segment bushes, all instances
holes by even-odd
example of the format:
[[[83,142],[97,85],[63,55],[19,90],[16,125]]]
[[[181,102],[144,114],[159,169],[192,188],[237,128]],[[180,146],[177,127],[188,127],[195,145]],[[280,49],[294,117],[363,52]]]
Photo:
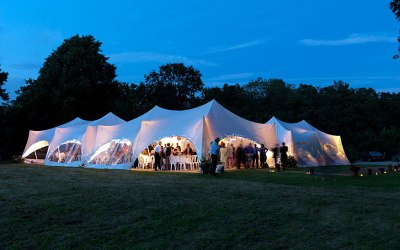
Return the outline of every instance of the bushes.
[[[22,157],[18,155],[14,155],[11,160],[12,163],[21,163],[22,161]]]
[[[350,168],[351,171],[353,176],[358,176],[360,169],[360,167],[355,165],[352,165]]]
[[[296,159],[292,156],[289,156],[288,159],[288,168],[295,168],[297,167],[297,163]]]
[[[211,164],[210,159],[208,159],[204,157],[200,160],[200,171],[205,174],[208,174],[210,170]]]

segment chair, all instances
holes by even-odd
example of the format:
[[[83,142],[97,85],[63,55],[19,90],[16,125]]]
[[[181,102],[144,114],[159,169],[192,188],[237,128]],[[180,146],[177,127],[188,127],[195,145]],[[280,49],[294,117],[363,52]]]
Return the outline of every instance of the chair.
[[[148,156],[144,156],[144,158],[143,169],[148,168],[150,168],[151,170],[152,166],[152,161],[153,163],[152,157]]]
[[[174,166],[174,170],[177,170],[177,165],[176,167],[177,163],[177,157],[173,156],[170,156],[170,169],[171,171]]]
[[[198,157],[197,155],[191,155],[191,161],[192,169],[197,169],[199,168],[199,164]]]
[[[181,155],[177,157],[179,158],[178,163],[177,163],[180,170],[187,170],[186,165],[186,156]]]

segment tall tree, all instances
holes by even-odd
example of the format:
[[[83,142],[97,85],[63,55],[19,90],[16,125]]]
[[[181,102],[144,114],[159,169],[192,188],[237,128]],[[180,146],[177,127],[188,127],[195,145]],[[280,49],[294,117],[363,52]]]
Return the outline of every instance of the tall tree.
[[[253,119],[260,122],[265,122],[273,116],[277,116],[279,119],[283,119],[288,121],[292,121],[294,117],[291,114],[290,103],[292,99],[293,91],[294,86],[286,83],[280,79],[268,79],[259,78],[254,81],[251,81],[243,87],[249,92],[249,94],[257,100],[252,101],[252,109],[255,116]]]
[[[187,67],[182,63],[168,63],[168,64],[160,66],[158,72],[153,70],[149,75],[145,75],[145,83],[148,87],[146,93],[145,92],[147,102],[171,109],[186,109],[197,105],[200,103],[202,91],[204,86],[204,84],[201,79],[201,73],[192,66]]]
[[[114,80],[116,67],[107,62],[108,58],[101,54],[101,42],[95,40],[93,36],[83,36],[75,35],[62,43],[45,61],[37,79],[30,79],[26,81],[26,85],[21,87],[17,93],[16,99],[3,108],[4,119],[2,123],[7,124],[0,133],[1,137],[0,150],[8,157],[14,154],[20,154],[26,141],[29,130],[41,130],[50,128],[66,122],[78,116],[88,120],[96,119],[111,111],[116,111],[116,100],[120,99],[123,92],[119,90],[119,84]]]
[[[7,80],[8,76],[8,73],[6,72],[2,72],[1,67],[0,69],[0,99],[5,100],[3,101],[7,101],[9,100],[9,96],[7,92],[6,94],[6,90],[3,87],[3,86]]]
[[[399,22],[400,20],[400,0],[392,0],[390,3],[390,8],[395,16],[395,17]],[[398,59],[399,57],[399,55],[398,54],[393,57],[394,59]],[[398,42],[400,42],[400,35],[398,38]],[[398,52],[400,52],[400,47],[399,45]]]
[[[240,84],[229,85],[225,83],[222,88],[217,87],[207,88],[203,89],[204,97],[203,102],[208,102],[214,99],[229,110],[242,117],[251,120],[253,117],[252,109],[252,105],[248,104],[253,104],[254,99],[250,96],[249,92],[245,90],[243,86],[239,85]]]
[[[120,92],[118,88],[118,83],[113,79],[116,77],[115,66],[107,62],[108,58],[101,54],[101,42],[95,40],[93,36],[82,36],[76,35],[68,39],[64,40],[63,44],[56,49],[45,61],[43,66],[39,72],[39,77],[35,80],[31,79],[27,81],[27,85],[21,88],[15,102],[15,104],[30,110],[27,117],[32,129],[37,128],[41,129],[53,126],[69,120],[79,116],[86,119],[95,119],[115,109],[115,102]]]

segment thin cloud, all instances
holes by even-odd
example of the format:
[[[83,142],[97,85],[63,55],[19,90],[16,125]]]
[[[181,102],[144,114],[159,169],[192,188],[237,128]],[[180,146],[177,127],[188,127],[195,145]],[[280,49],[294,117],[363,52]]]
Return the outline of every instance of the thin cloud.
[[[36,62],[24,62],[20,63],[17,63],[8,65],[8,67],[17,70],[35,70],[39,69],[42,65],[40,63]]]
[[[254,76],[254,73],[250,73],[250,72],[248,73],[241,73],[225,75],[222,75],[210,78],[205,80],[207,82],[215,82],[230,81],[243,79],[248,78],[250,78]]]
[[[388,36],[370,35],[356,34],[352,34],[347,37],[347,38],[335,40],[326,40],[308,39],[300,40],[299,42],[304,45],[309,46],[339,46],[348,45],[361,44],[377,42],[397,42],[397,38],[396,37]]]
[[[380,88],[376,89],[377,92],[386,93],[400,93],[400,88]]]
[[[230,51],[247,48],[256,46],[263,43],[263,42],[259,40],[254,40],[256,41],[252,41],[235,45],[227,47],[225,47],[215,48],[205,52],[202,54],[210,54],[224,52]]]
[[[216,63],[210,61],[199,59],[194,59],[183,56],[177,55],[173,55],[163,54],[148,52],[124,52],[121,53],[109,55],[111,62],[116,63],[131,63],[154,62],[164,63],[175,62],[181,62],[186,64],[202,66],[216,66]]]
[[[289,81],[309,81],[324,80],[328,80],[332,81],[337,80],[381,80],[400,80],[400,76],[343,76],[339,77],[314,77],[294,78],[287,78],[284,80]]]

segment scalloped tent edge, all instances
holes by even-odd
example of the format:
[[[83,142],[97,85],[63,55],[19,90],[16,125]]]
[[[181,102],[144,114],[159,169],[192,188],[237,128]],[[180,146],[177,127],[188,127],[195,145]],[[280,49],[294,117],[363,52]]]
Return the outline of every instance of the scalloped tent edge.
[[[289,152],[297,161],[299,167],[327,166],[328,165],[350,165],[350,162],[346,156],[340,136],[328,134],[319,130],[304,120],[296,123],[290,123],[284,122],[273,116],[266,124],[274,124],[276,129],[277,140],[281,145],[284,141],[289,148]]]

